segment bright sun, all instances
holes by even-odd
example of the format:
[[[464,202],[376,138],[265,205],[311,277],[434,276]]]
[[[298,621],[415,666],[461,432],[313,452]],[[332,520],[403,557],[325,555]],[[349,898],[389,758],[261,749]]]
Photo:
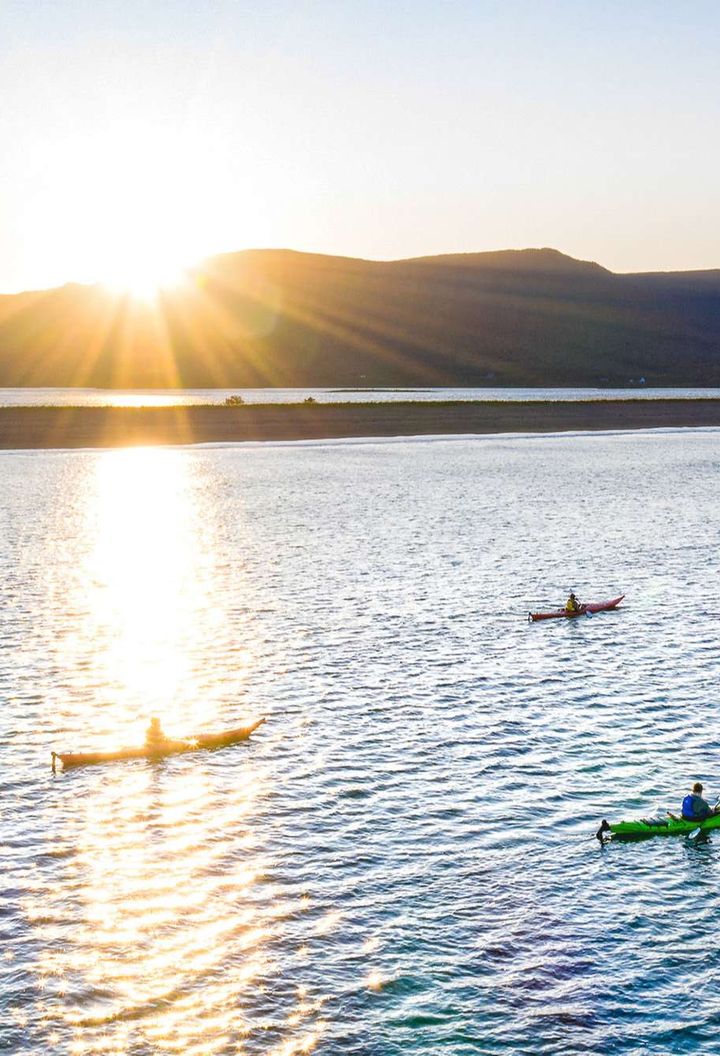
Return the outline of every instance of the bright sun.
[[[135,299],[150,302],[155,301],[163,291],[177,287],[184,281],[186,269],[175,260],[171,260],[169,255],[148,253],[144,258],[139,252],[135,257],[117,258],[107,269],[102,281],[103,285],[117,295],[129,295]]]
[[[156,198],[146,198],[138,195],[133,199],[117,199],[117,215],[113,224],[107,227],[107,240],[98,264],[102,284],[118,295],[129,295],[136,299],[152,302],[163,291],[181,284],[189,263],[187,256],[189,247]]]
[[[72,236],[58,242],[66,259],[79,261],[68,269],[82,281],[99,282],[116,293],[152,302],[160,292],[183,283],[188,269],[214,250],[213,232],[221,228],[222,209],[216,196],[207,193],[208,178],[205,169],[210,151],[201,139],[181,135],[177,129],[164,128],[140,120],[104,127],[93,140],[91,147],[78,145],[66,183],[60,189],[67,201],[78,205],[67,212],[73,217]]]

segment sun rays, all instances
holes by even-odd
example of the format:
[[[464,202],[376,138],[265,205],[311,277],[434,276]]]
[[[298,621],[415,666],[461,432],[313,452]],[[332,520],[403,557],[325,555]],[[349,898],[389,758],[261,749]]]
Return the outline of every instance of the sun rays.
[[[0,334],[3,346],[15,350],[13,384],[147,389],[160,388],[288,387],[335,384],[370,385],[412,379],[414,384],[441,384],[444,376],[446,334],[440,322],[417,333],[412,322],[419,310],[417,293],[410,287],[398,286],[388,304],[382,265],[275,250],[242,252],[214,257],[191,269],[181,270],[171,243],[160,252],[151,237],[144,248],[131,228],[107,281],[89,286],[74,285],[0,301]]]

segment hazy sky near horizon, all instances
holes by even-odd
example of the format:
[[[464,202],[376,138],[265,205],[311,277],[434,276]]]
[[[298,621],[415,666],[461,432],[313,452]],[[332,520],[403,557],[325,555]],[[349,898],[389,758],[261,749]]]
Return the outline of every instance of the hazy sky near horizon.
[[[712,0],[602,0],[464,0],[396,2],[325,0],[269,0],[262,5],[223,0],[0,0],[0,292],[124,276],[134,268],[161,271],[222,251],[271,246],[375,258],[548,245],[619,271],[720,267],[720,5]]]

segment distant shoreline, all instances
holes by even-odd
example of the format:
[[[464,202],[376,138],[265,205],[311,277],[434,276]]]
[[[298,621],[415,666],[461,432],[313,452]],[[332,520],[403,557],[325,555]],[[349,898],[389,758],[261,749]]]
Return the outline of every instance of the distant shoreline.
[[[114,447],[225,442],[266,441],[472,434],[525,433],[689,427],[720,427],[720,398],[677,399],[571,401],[479,402],[469,401],[347,403],[247,404],[236,407],[197,405],[167,407],[19,406],[0,407],[0,450]]]

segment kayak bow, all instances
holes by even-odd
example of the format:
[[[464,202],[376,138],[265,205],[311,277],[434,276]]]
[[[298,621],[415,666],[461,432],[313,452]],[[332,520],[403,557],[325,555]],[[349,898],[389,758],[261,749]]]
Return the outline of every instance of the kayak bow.
[[[565,608],[543,613],[528,613],[528,622],[557,618],[571,618],[615,609],[626,596],[623,594],[609,601],[582,605],[578,611],[567,611]]]
[[[64,769],[81,766],[98,764],[107,762],[143,759],[154,761],[173,755],[184,754],[201,750],[216,749],[236,744],[248,739],[251,735],[266,719],[262,718],[250,725],[214,734],[200,734],[191,738],[174,740],[168,739],[160,745],[151,749],[146,746],[119,749],[101,752],[77,753],[60,753],[52,752],[52,764],[54,770],[58,758],[62,763]]]
[[[706,831],[720,828],[720,814],[713,815],[702,821],[687,821],[683,819],[674,817],[645,819],[612,823],[603,820],[601,826],[597,831],[596,836],[601,843],[605,843],[605,834],[608,838],[621,839],[640,839],[658,835],[687,835],[697,830]]]

